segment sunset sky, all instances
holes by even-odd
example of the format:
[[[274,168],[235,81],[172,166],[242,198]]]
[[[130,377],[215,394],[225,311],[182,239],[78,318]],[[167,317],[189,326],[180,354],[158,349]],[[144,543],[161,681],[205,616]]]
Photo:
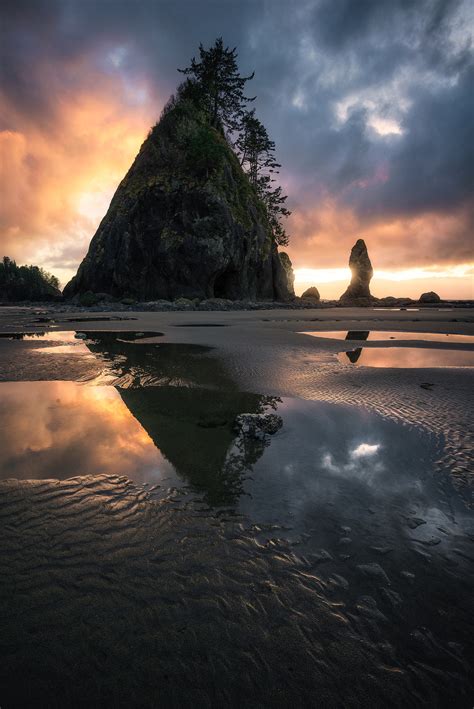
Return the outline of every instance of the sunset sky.
[[[372,287],[373,294],[418,297],[422,291],[435,290],[444,298],[474,298],[474,48],[472,41],[474,2],[467,0],[204,0],[2,0],[0,28],[0,131],[1,181],[0,256],[8,255],[21,263],[37,263],[58,276],[63,284],[74,274],[118,184],[181,77],[175,69],[187,65],[201,42],[208,46],[221,34],[226,44],[238,47],[241,71],[256,74],[248,93],[257,95],[256,110],[276,144],[291,215],[287,225],[291,240],[288,251],[297,273],[297,293],[306,285],[317,285],[324,298],[338,297],[346,287],[349,251],[357,238],[365,238],[375,271]]]

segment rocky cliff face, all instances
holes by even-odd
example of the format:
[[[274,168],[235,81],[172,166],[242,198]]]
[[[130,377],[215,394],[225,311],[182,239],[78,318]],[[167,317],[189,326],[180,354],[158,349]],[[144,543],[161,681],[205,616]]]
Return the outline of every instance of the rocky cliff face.
[[[351,282],[346,290],[340,299],[340,302],[346,305],[361,305],[370,304],[372,297],[370,291],[370,281],[373,275],[373,270],[365,242],[360,238],[353,247],[350,255],[349,264],[352,274]]]
[[[279,254],[266,218],[265,211],[236,157],[220,133],[208,125],[192,104],[184,100],[164,114],[143,144],[131,168],[119,186],[77,273],[63,291],[66,298],[89,291],[142,299],[209,298],[289,300],[293,297],[290,262],[284,254]]]

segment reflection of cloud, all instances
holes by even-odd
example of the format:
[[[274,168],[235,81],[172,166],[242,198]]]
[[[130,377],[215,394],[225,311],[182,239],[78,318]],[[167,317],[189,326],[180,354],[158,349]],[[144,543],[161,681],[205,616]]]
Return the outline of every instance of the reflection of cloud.
[[[2,452],[2,463],[0,467],[0,477],[37,478],[62,478],[85,474],[125,474],[136,480],[136,473],[140,470],[140,477],[160,477],[164,469],[169,468],[147,433],[124,405],[115,389],[111,387],[86,387],[67,382],[1,383],[0,426],[0,445]]]
[[[374,460],[382,448],[381,444],[375,444],[361,443],[355,448],[347,452],[345,462],[336,462],[335,456],[330,452],[323,453],[320,464],[322,469],[339,476],[348,476],[359,479],[370,485],[374,476],[379,474],[385,472],[385,466],[381,460]]]
[[[434,477],[426,474],[437,452],[431,440],[415,431],[386,420],[375,414],[353,407],[318,402],[284,401],[277,411],[283,418],[286,435],[276,436],[256,466],[247,487],[249,495],[241,498],[240,508],[261,523],[283,523],[292,529],[314,533],[320,547],[333,540],[334,522],[339,530],[342,523],[360,530],[360,525],[376,523],[375,533],[400,535],[400,517],[412,515],[415,508],[424,517],[423,509],[436,508],[439,496]],[[374,506],[378,514],[371,522],[372,512],[367,511]],[[371,454],[353,457],[354,451]]]
[[[332,454],[330,453],[325,453],[322,458],[321,463],[321,467],[325,470],[336,473],[339,473],[341,469],[340,466],[335,465]]]
[[[356,459],[364,457],[372,457],[378,452],[380,448],[380,444],[373,444],[373,445],[365,443],[361,443],[357,448],[350,452],[350,457]]]

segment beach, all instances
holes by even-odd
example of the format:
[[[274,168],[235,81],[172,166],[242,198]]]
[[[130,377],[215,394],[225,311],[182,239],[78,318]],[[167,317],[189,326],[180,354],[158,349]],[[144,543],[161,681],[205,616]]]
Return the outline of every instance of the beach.
[[[2,679],[8,706],[25,706],[40,695],[47,707],[79,704],[123,706],[328,706],[468,706],[472,690],[470,612],[472,593],[472,397],[474,345],[464,336],[474,336],[474,309],[379,310],[350,308],[216,312],[97,312],[44,306],[0,309],[0,391],[3,464],[0,491],[2,498]],[[442,363],[444,354],[461,357],[462,366],[420,366],[424,352]],[[366,352],[378,353],[373,367],[361,364]]]

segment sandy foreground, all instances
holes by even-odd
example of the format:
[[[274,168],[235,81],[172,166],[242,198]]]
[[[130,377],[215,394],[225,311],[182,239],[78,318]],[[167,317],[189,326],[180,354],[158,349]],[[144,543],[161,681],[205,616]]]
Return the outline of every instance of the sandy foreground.
[[[472,487],[472,394],[474,367],[414,368],[375,368],[340,363],[336,356],[354,345],[299,333],[314,330],[369,330],[474,334],[474,310],[383,311],[355,309],[210,312],[72,312],[43,308],[0,308],[0,332],[123,331],[164,333],[150,342],[155,364],[176,358],[178,378],[191,370],[194,355],[186,360],[180,346],[159,350],[163,342],[212,346],[189,377],[217,392],[223,375],[234,396],[273,395],[284,398],[278,411],[286,418],[281,436],[277,433],[263,455],[240,470],[238,455],[230,458],[239,478],[248,474],[251,494],[239,495],[238,512],[189,499],[185,489],[166,488],[156,491],[118,474],[92,474],[62,479],[4,480],[0,486],[0,656],[1,706],[229,707],[471,707],[472,514],[470,510]],[[21,382],[25,390],[65,383],[91,393],[106,364],[90,337],[89,344],[70,338],[79,354],[50,356],[46,341],[0,339],[0,382]],[[333,440],[332,453],[344,455],[359,420],[374,419],[387,451],[385,475],[369,479],[353,474],[337,478],[319,465],[317,478],[304,477],[323,441]],[[211,450],[189,440],[189,430],[206,431],[217,442],[220,428],[180,428],[175,438],[176,408],[158,444],[173,444],[174,460],[203,467]],[[121,390],[122,408],[136,417],[149,386]],[[85,448],[96,440],[91,422],[82,437],[77,433],[80,466],[88,460]],[[410,341],[401,345],[438,349],[446,344]],[[20,432],[41,416],[40,405],[29,421],[21,420]],[[474,353],[474,345],[449,343],[450,348]],[[129,357],[142,345],[139,340],[125,346]],[[193,390],[180,385],[169,400]],[[386,348],[400,347],[400,340],[385,341]],[[377,340],[369,340],[363,350],[378,346]]]
[[[353,308],[216,312],[99,312],[85,311],[59,312],[52,307],[37,308],[5,307],[0,310],[0,332],[42,331],[46,329],[100,331],[156,331],[164,334],[160,341],[204,345],[214,348],[214,355],[223,361],[230,375],[242,389],[259,393],[344,403],[367,407],[389,417],[443,436],[445,456],[438,464],[450,470],[457,488],[469,498],[472,476],[472,399],[474,367],[400,368],[355,367],[337,362],[337,353],[349,349],[342,341],[320,339],[300,333],[307,331],[353,330],[427,332],[474,335],[474,309],[458,308],[423,309],[402,311]],[[21,363],[4,361],[2,379],[21,379]],[[439,343],[410,341],[409,345],[437,349],[449,346]],[[449,344],[450,348],[473,350],[473,344]],[[375,339],[363,344],[366,348],[381,346]],[[53,319],[48,323],[37,323],[39,310],[41,317]],[[383,343],[387,347],[401,346],[397,340]]]

